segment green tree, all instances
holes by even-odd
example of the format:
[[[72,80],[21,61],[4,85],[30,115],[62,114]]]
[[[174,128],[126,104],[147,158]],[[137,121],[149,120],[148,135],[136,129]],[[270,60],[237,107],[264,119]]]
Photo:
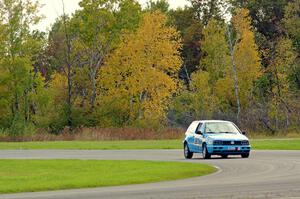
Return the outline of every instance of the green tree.
[[[261,120],[266,127],[274,132],[283,126],[287,126],[286,123],[287,114],[283,112],[279,113],[278,111],[279,107],[286,112],[286,108],[281,102],[279,105],[278,98],[276,101],[274,95],[274,90],[278,85],[276,74],[274,72],[274,62],[277,58],[278,54],[278,49],[282,47],[281,43],[283,38],[289,37],[298,51],[298,58],[299,56],[299,43],[297,37],[297,33],[299,17],[299,1],[270,0],[260,1],[252,1],[232,0],[234,6],[249,9],[252,20],[252,24],[256,31],[256,40],[259,47],[260,54],[262,59],[263,73],[256,83],[256,99],[255,103],[262,114]],[[300,72],[299,61],[296,57],[296,61],[289,68],[290,68],[288,76],[287,87],[293,87],[293,89],[288,89],[286,94],[289,96],[287,101],[297,101],[298,99],[295,90],[299,90],[300,86]],[[292,104],[295,105],[295,103],[289,103],[290,109]],[[293,113],[288,113],[291,118]],[[294,49],[291,46],[290,50]]]
[[[210,112],[214,111],[219,110],[225,111],[226,107],[228,107],[230,100],[227,95],[224,95],[223,90],[224,87],[229,80],[228,80],[229,74],[229,70],[231,63],[229,52],[229,47],[226,38],[226,32],[224,23],[218,21],[214,19],[212,19],[205,28],[203,32],[203,38],[201,42],[201,45],[203,53],[203,57],[200,61],[201,68],[209,73],[209,77],[208,82],[211,88],[210,95],[212,103],[211,104]],[[231,91],[231,88],[226,91]],[[228,81],[226,82],[225,84],[224,80]]]
[[[235,8],[244,8],[249,10],[249,14],[252,20],[253,25],[259,34],[257,39],[264,41],[266,46],[261,46],[263,50],[269,48],[270,46],[274,41],[273,39],[283,34],[283,29],[281,22],[284,16],[284,9],[288,2],[289,1],[283,0],[265,0],[261,1],[255,0],[248,1],[240,0],[230,0],[234,7]]]
[[[69,89],[64,91],[68,92],[70,97],[66,96],[65,100],[60,102],[68,106],[60,106],[62,110],[68,111],[67,107],[71,107],[69,113],[72,123],[67,125],[76,127],[81,125],[88,126],[94,126],[96,121],[94,114],[96,112],[95,105],[96,98],[98,94],[96,89],[97,85],[96,79],[100,69],[111,50],[115,48],[120,41],[120,36],[125,30],[130,32],[135,31],[139,23],[141,16],[141,7],[135,0],[103,1],[98,1],[84,0],[80,2],[81,9],[76,11],[74,15],[70,17],[61,16],[52,27],[49,36],[49,44],[46,52],[50,58],[45,67],[49,69],[49,75],[51,81],[55,81],[54,77],[59,77],[59,73],[67,77],[67,82],[70,82]],[[64,123],[61,121],[59,126]],[[67,59],[69,53],[69,58]]]
[[[199,65],[201,69],[192,73],[190,82],[189,91],[184,90],[173,100],[172,109],[172,113],[175,117],[175,121],[182,123],[188,122],[185,118],[193,119],[206,118],[212,118],[213,114],[220,109],[220,102],[229,103],[222,99],[223,96],[218,89],[223,90],[224,82],[222,85],[216,84],[225,78],[228,74],[228,68],[231,66],[228,46],[225,35],[225,28],[223,23],[216,20],[212,19],[202,31],[202,40],[199,42],[203,55]],[[219,99],[217,94],[219,94],[220,99]]]
[[[87,87],[83,86],[85,82],[78,82],[78,88],[83,90],[78,92],[84,93],[84,98],[89,98],[90,108],[92,110],[94,109],[96,96],[96,77],[100,67],[102,66],[104,58],[110,50],[111,44],[114,38],[113,26],[115,18],[112,12],[113,3],[109,1],[99,1],[85,0],[79,3],[83,10],[78,11],[72,20],[73,24],[74,31],[77,36],[74,41],[74,52],[77,54],[78,60],[76,64],[79,77],[77,80],[81,80],[80,76],[87,74],[90,81],[90,86]],[[78,71],[78,70],[83,70],[83,71]],[[86,109],[89,107],[85,107]]]
[[[139,21],[139,15],[141,11],[140,5],[131,0],[123,0],[118,2],[104,1],[99,1],[83,0],[80,4],[82,10],[78,11],[72,20],[73,20],[73,26],[78,36],[75,41],[74,47],[79,61],[77,65],[81,68],[87,67],[91,91],[90,95],[87,88],[84,93],[88,95],[90,99],[90,107],[92,111],[95,105],[96,95],[96,79],[99,69],[103,65],[104,59],[114,45],[113,43],[117,41],[121,31],[125,29],[129,30],[130,28],[134,29],[137,25]],[[115,12],[116,3],[117,3],[119,11]]]
[[[227,2],[223,0],[188,0],[190,1],[196,17],[199,21],[200,19],[204,25],[207,25],[208,23],[211,19],[215,19],[219,21],[222,21],[224,18],[224,12],[226,5]]]
[[[290,75],[290,76],[293,81],[293,83],[298,90],[300,90],[300,39],[300,2],[298,1],[291,1],[285,8],[285,13],[283,21],[285,27],[291,39],[292,39],[298,55],[298,59],[296,59],[296,62],[292,68],[292,72],[293,71]]]
[[[43,81],[39,74],[34,69],[34,54],[38,51],[40,42],[30,30],[30,26],[37,24],[40,19],[39,15],[36,15],[38,8],[38,3],[28,0],[24,1],[12,0],[0,1],[0,36],[0,54],[0,72],[1,80],[0,82],[1,98],[0,102],[2,106],[0,114],[1,115],[0,124],[1,128],[10,128],[11,132],[15,134],[20,133],[24,133],[26,127],[30,126],[33,121],[33,115],[39,110],[37,98],[38,93],[43,87]]]
[[[125,30],[130,31],[135,31],[138,27],[139,24],[142,17],[142,9],[140,4],[135,0],[120,0],[118,7],[117,12],[115,10],[114,14],[116,19],[114,24],[116,31],[116,35],[119,40],[119,34],[121,34],[121,32]]]
[[[203,26],[200,21],[195,19],[194,14],[194,10],[188,6],[183,8],[177,8],[179,9],[169,11],[169,23],[173,26],[177,28],[181,35],[182,39],[182,44],[181,55],[183,62],[181,68],[179,72],[179,76],[185,83],[189,87],[191,76],[192,73],[199,69],[199,63],[201,56],[201,47],[200,41],[202,37],[202,30]]]
[[[297,47],[300,48],[300,15],[299,17],[300,9],[300,2],[298,1],[291,1],[293,2],[289,2],[286,6],[285,9],[283,23],[284,21],[284,26],[287,30],[288,33],[295,39],[297,43]]]
[[[200,61],[200,65],[203,71],[204,70],[210,73],[210,82],[213,86],[218,79],[225,77],[227,71],[230,65],[230,60],[228,44],[226,40],[225,34],[226,32],[224,24],[219,22],[213,19],[209,21],[207,26],[203,32],[203,38],[201,42],[201,45],[204,56]]]
[[[273,74],[274,80],[274,86],[272,89],[272,98],[273,96],[272,103],[270,113],[271,117],[275,117],[275,128],[278,129],[279,125],[278,123],[282,112],[285,117],[286,127],[288,127],[290,123],[289,118],[291,111],[289,101],[291,94],[289,86],[289,80],[288,78],[289,74],[292,70],[296,58],[296,54],[293,49],[292,41],[285,38],[279,40],[276,46],[276,51],[275,57],[269,70]],[[282,107],[284,110],[283,112],[281,111]]]
[[[169,8],[170,6],[167,0],[161,0],[155,1],[151,0],[147,2],[147,5],[145,9],[146,12],[159,11],[166,14],[169,12]]]

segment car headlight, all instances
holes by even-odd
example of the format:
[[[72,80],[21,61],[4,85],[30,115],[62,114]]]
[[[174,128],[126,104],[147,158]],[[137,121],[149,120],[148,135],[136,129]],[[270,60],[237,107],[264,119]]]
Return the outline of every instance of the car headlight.
[[[207,140],[207,144],[212,145],[213,144],[213,140]]]

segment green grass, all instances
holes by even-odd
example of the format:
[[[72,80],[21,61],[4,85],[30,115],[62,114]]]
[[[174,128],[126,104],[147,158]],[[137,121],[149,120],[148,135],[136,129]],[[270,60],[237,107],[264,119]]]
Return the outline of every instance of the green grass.
[[[112,149],[116,150],[129,149],[182,149],[182,140],[141,140],[139,141],[69,141],[47,142],[0,142],[0,149],[65,149],[94,150],[108,150]],[[251,142],[253,149],[260,150],[300,150],[300,139],[252,139]]]
[[[84,160],[0,160],[0,193],[32,192],[37,191],[55,190],[77,188],[82,188],[110,186],[134,184],[172,180],[204,175],[217,171],[214,167],[208,165],[200,164],[173,162],[134,161]]]
[[[253,140],[251,143],[253,148],[257,150],[300,150],[300,139],[275,139],[271,140],[267,139],[263,139],[259,140]]]

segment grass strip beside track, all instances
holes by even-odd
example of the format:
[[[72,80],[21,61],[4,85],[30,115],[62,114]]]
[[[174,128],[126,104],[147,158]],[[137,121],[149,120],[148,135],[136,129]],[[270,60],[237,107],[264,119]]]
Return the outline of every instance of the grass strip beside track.
[[[97,187],[122,185],[135,184],[173,180],[192,177],[205,175],[217,171],[214,167],[203,164],[172,162],[138,161],[121,161],[99,160],[0,160],[0,193],[7,193],[28,192],[54,190]]]
[[[300,139],[263,139],[260,139],[256,140],[252,140],[251,143],[253,149],[258,150],[300,150]]]
[[[84,150],[106,150],[139,149],[182,149],[182,140],[138,140],[136,141],[68,141],[46,142],[0,142],[0,149],[15,149],[19,150],[23,149],[62,149],[71,150],[75,149]],[[253,149],[258,150],[300,150],[300,139],[254,139],[250,141]]]

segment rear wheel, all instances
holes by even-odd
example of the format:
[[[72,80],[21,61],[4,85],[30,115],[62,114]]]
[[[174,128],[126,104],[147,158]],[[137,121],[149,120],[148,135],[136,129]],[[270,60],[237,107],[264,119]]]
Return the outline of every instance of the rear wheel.
[[[185,143],[184,146],[184,157],[187,159],[191,159],[193,157],[193,153],[191,152],[190,151],[187,143]]]
[[[250,154],[248,153],[244,153],[246,154],[241,154],[241,157],[244,158],[248,158]]]
[[[202,151],[202,155],[204,159],[209,159],[211,156],[212,155],[208,152],[206,144],[203,144]]]

